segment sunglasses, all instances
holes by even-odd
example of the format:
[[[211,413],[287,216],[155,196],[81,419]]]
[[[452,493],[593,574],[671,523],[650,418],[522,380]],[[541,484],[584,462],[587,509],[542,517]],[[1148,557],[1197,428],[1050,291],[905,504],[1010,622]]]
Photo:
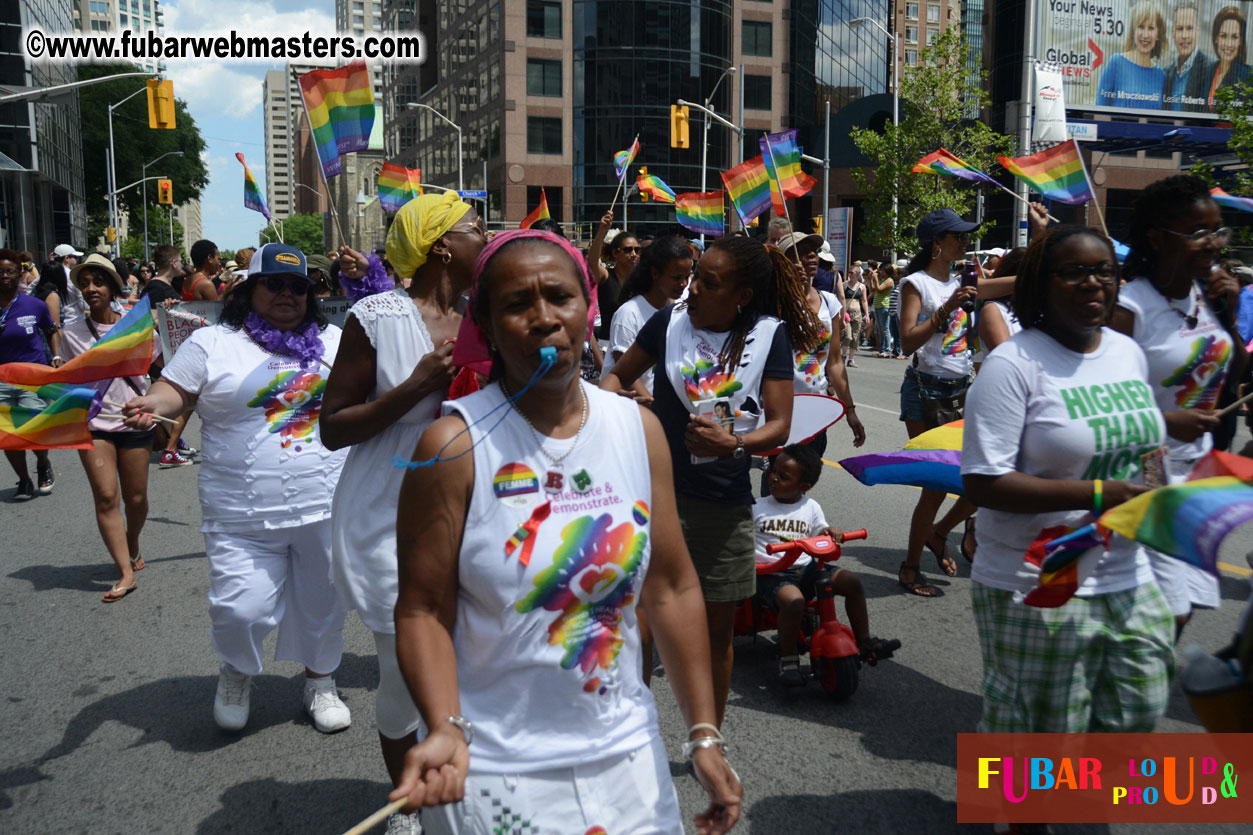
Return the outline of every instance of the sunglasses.
[[[313,284],[308,278],[299,276],[272,275],[263,278],[263,283],[267,291],[276,295],[288,290],[295,296],[306,296]]]
[[[1183,233],[1168,229],[1163,230],[1172,235],[1193,243],[1201,244],[1211,240],[1220,246],[1225,246],[1231,237],[1232,230],[1226,226],[1215,230],[1201,229],[1191,233]]]
[[[620,247],[618,251],[630,254],[631,253],[638,253],[641,251],[641,247],[637,246],[632,247],[628,246]]]

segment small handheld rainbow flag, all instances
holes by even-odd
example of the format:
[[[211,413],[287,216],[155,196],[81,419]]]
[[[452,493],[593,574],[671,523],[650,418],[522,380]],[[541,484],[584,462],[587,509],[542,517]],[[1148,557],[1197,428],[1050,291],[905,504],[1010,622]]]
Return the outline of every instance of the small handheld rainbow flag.
[[[378,194],[381,207],[387,212],[398,212],[403,205],[413,198],[422,194],[421,183],[421,169],[412,169],[393,163],[384,163],[378,178]]]
[[[653,198],[659,202],[676,203],[676,195],[668,185],[657,176],[649,174],[642,174],[636,179],[637,186],[642,195]]]
[[[257,181],[245,162],[244,154],[237,152],[235,156],[244,169],[244,203],[245,207],[263,214],[267,220],[271,220],[271,216]]]
[[[546,199],[546,193],[542,187],[540,200],[536,208],[523,219],[519,226],[520,229],[529,229],[536,221],[543,219],[548,219],[551,217]]]
[[[1095,199],[1089,179],[1075,140],[1071,139],[1038,153],[1021,158],[998,157],[998,162],[1008,171],[1030,187],[1048,198],[1070,205],[1082,204]]]
[[[1253,199],[1231,195],[1221,188],[1215,187],[1210,192],[1215,201],[1225,207],[1247,212],[1253,212]]]
[[[368,149],[375,116],[374,97],[369,73],[364,60],[356,60],[340,68],[312,71],[300,76],[299,83],[308,118],[325,176],[329,178],[341,172],[340,155]]]
[[[675,198],[675,209],[678,223],[687,229],[699,234],[719,237],[725,233],[725,222],[723,190],[698,193],[694,192],[677,194]]]
[[[753,219],[771,208],[769,176],[761,154],[721,174],[723,181],[732,203],[743,224],[747,227]]]
[[[941,491],[959,496],[964,494],[960,470],[964,420],[958,420],[920,434],[908,442],[903,450],[883,453],[873,453],[843,459],[838,463],[863,485],[900,484]]]
[[[977,182],[1000,186],[998,182],[988,175],[958,158],[943,148],[925,156],[911,169],[911,173],[929,173]]]
[[[796,140],[798,130],[790,129],[780,133],[764,135],[759,141],[762,152],[762,158],[768,174],[771,200],[775,213],[780,216],[786,215],[784,200],[789,197],[801,197],[812,189],[816,181],[801,169],[801,149]]]
[[[0,450],[33,450],[67,448],[92,449],[92,440],[87,422],[100,409],[99,390],[93,387],[64,383],[55,383],[44,385],[20,385],[46,403],[42,410],[0,404]]]
[[[138,376],[146,374],[151,364],[155,326],[149,297],[145,294],[93,347],[57,368],[34,363],[9,363],[0,365],[0,381],[23,386],[42,386],[57,383],[85,383],[125,376]]]
[[[1026,552],[1025,561],[1040,568],[1039,585],[1025,595],[1022,602],[1040,608],[1056,608],[1068,601],[1087,577],[1108,547],[1109,535],[1093,523],[1076,529],[1065,526],[1056,526],[1042,530]]]
[[[638,134],[628,149],[615,153],[614,157],[615,167],[615,175],[618,180],[622,180],[628,167],[633,163],[640,149]]]

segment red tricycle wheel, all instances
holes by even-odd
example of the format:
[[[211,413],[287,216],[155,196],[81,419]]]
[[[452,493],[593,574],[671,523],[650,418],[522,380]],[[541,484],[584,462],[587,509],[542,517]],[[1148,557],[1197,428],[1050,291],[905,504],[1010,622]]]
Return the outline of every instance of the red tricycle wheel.
[[[859,660],[856,656],[833,659],[825,658],[814,659],[814,673],[826,693],[835,701],[844,701],[853,695],[858,685]]]

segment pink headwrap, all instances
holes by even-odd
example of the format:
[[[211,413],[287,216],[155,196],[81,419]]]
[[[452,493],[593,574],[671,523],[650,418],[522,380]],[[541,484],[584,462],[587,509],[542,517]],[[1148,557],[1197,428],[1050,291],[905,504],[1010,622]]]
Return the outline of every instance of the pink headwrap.
[[[502,247],[518,239],[532,238],[550,242],[562,248],[575,264],[589,299],[594,299],[590,274],[583,254],[565,238],[550,232],[530,229],[519,229],[498,234],[481,250],[475,265],[469,295],[469,308],[461,323],[452,357],[454,364],[460,367],[468,367],[479,374],[488,375],[491,368],[491,354],[481,329],[475,319],[475,308],[481,290],[480,280],[489,263]],[[595,312],[595,305],[589,302],[588,319],[588,329],[592,328]]]

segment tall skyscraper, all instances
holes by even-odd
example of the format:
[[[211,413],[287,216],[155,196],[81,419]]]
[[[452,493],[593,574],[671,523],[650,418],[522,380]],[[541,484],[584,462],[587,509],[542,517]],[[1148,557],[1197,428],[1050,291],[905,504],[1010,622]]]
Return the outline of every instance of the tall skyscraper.
[[[74,27],[82,33],[118,33],[127,30],[137,33],[156,31],[159,35],[165,29],[160,0],[72,0]],[[164,63],[145,60],[139,63],[140,68],[150,72],[164,72]]]

